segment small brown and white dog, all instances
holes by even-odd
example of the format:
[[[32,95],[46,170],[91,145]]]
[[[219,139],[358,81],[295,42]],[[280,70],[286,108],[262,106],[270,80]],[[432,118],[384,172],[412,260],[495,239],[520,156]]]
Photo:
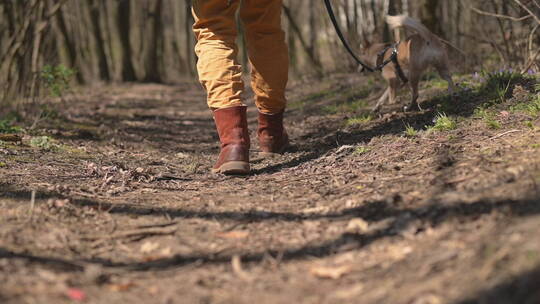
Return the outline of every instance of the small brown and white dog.
[[[404,76],[408,79],[408,85],[411,91],[411,102],[403,109],[410,110],[421,109],[417,102],[418,96],[418,84],[423,72],[430,66],[435,67],[441,77],[448,82],[448,90],[451,94],[455,89],[449,70],[449,64],[447,52],[445,46],[439,38],[418,21],[405,15],[399,15],[395,16],[387,16],[386,21],[392,29],[403,27],[416,33],[410,36],[403,41],[398,42],[395,47],[397,51],[397,65],[390,61],[382,70],[382,76],[388,83],[388,87],[378,101],[373,110],[375,112],[379,111],[386,98],[390,104],[396,103],[396,91],[400,88],[404,81],[399,77],[399,67],[403,72]],[[393,49],[390,44],[378,43],[367,46],[364,52],[365,56],[362,56],[373,66],[377,66],[381,61],[388,60],[392,54]]]

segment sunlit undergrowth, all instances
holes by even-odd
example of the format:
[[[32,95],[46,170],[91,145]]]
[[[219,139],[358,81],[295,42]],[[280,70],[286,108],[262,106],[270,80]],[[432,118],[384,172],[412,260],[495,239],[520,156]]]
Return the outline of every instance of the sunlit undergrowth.
[[[17,133],[23,130],[22,129],[22,128],[13,124],[15,123],[14,119],[7,118],[9,119],[0,119],[0,133]]]
[[[358,125],[363,124],[370,122],[373,118],[372,116],[368,114],[364,114],[364,115],[357,116],[349,118],[346,122],[346,126]]]
[[[515,105],[509,109],[513,112],[521,112],[526,114],[532,117],[533,118],[537,118],[540,114],[540,95],[536,95],[536,98],[533,99],[529,102],[522,102]]]
[[[407,124],[405,127],[405,129],[404,133],[406,137],[412,137],[410,138],[417,136],[418,132],[418,131],[414,129],[415,128],[410,125],[411,124]]]
[[[429,131],[446,131],[453,130],[457,128],[457,124],[455,120],[444,113],[438,113],[434,119],[434,125],[426,128]]]

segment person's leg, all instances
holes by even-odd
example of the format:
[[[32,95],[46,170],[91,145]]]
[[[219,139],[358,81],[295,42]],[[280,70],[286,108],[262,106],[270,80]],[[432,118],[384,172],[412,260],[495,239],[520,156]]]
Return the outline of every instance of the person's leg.
[[[283,127],[283,115],[286,105],[285,90],[288,78],[288,52],[285,40],[285,35],[281,27],[281,20],[282,0],[244,0],[240,12],[240,16],[245,28],[249,59],[251,66],[251,85],[255,94],[255,102],[259,112],[259,123],[258,134],[260,147],[263,152],[282,153],[288,144],[288,137]]]
[[[195,47],[195,51],[198,58],[197,69],[200,83],[206,89],[208,106],[213,109],[219,109],[234,106],[244,106],[241,97],[244,87],[242,80],[242,68],[237,59],[237,46],[235,41],[237,36],[237,29],[235,21],[235,14],[238,8],[239,0],[229,2],[225,0],[194,0],[192,10],[195,21],[193,29],[197,43]]]
[[[235,14],[237,10],[239,1],[211,0],[194,0],[192,10],[195,21],[193,28],[197,42],[195,50],[198,57],[197,68],[199,76],[199,80],[207,92],[207,102],[212,111],[221,143],[221,150],[217,161],[212,170],[216,172],[227,174],[244,174],[249,172],[249,134],[247,129],[246,108],[241,99],[243,88],[243,83],[241,78],[242,70],[237,61],[237,48],[235,41],[237,33],[235,21]]]

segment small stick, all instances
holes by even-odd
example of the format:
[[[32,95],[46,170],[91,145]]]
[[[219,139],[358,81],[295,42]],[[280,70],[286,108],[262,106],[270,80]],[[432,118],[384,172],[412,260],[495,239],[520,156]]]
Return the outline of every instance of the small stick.
[[[151,228],[122,231],[108,235],[86,235],[82,236],[83,239],[90,240],[110,239],[114,239],[134,237],[142,237],[158,235],[166,235],[173,234],[177,231],[177,227],[151,227]]]
[[[29,221],[32,221],[35,205],[35,197],[36,191],[34,190],[33,189],[31,193],[30,210]]]
[[[251,279],[250,275],[245,271],[242,269],[241,260],[240,256],[234,254],[231,260],[231,265],[234,273],[242,280],[246,281],[250,281]]]
[[[522,130],[515,129],[514,130],[510,130],[502,133],[498,135],[491,137],[490,140],[491,140],[502,137],[502,136],[512,133],[521,131]]]
[[[453,184],[458,183],[474,178],[478,175],[478,173],[474,173],[474,174],[467,176],[446,181],[446,184]]]

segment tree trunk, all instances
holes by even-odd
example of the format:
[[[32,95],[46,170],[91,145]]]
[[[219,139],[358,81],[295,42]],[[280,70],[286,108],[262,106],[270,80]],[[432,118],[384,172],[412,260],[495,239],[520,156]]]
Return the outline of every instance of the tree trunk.
[[[132,59],[132,51],[130,39],[130,0],[118,0],[118,14],[117,23],[119,31],[120,41],[120,45],[122,57],[121,75],[123,81],[135,81],[137,80],[133,66]]]
[[[108,60],[105,51],[104,39],[101,33],[101,28],[99,22],[100,13],[98,4],[93,0],[86,0],[90,2],[89,3],[90,19],[92,34],[94,41],[94,50],[95,48],[98,64],[99,77],[101,81],[102,80],[109,81],[110,79]]]
[[[421,22],[431,31],[437,35],[441,37],[445,37],[444,33],[441,26],[441,20],[438,15],[439,4],[439,0],[424,0],[421,11]]]
[[[151,11],[150,16],[150,23],[149,27],[150,31],[150,42],[145,57],[145,75],[144,82],[162,82],[160,65],[160,61],[163,49],[163,43],[162,8],[163,3],[162,0],[154,0],[154,6]]]

